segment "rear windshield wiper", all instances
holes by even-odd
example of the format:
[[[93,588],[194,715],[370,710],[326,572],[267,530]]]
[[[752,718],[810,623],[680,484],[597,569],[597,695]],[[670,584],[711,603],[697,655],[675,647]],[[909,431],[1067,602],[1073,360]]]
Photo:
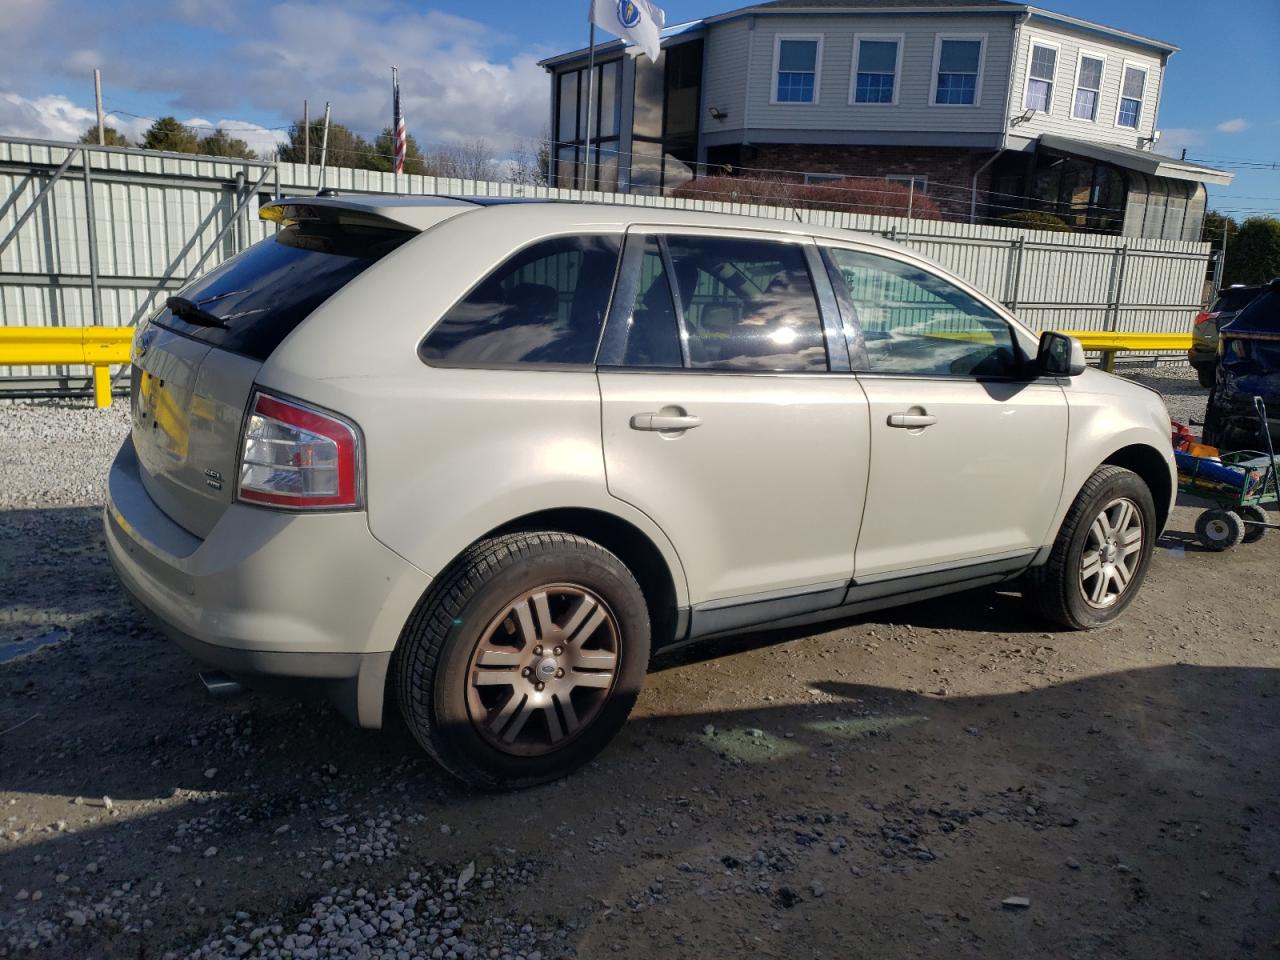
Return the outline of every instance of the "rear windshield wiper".
[[[223,319],[202,308],[199,304],[187,298],[176,296],[169,296],[166,301],[167,308],[176,316],[197,325],[227,329],[227,324]]]

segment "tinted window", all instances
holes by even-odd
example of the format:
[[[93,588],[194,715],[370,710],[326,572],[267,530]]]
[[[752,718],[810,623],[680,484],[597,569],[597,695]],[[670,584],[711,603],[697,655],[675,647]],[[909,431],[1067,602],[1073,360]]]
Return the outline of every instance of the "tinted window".
[[[504,364],[593,364],[603,318],[614,279],[618,250],[618,239],[605,235],[549,239],[520,251],[493,272],[446,314],[424,342],[420,352],[425,360],[477,365]]]
[[[1261,288],[1254,288],[1232,289],[1222,290],[1212,308],[1214,312],[1236,312],[1241,310],[1259,295]]]
[[[923,375],[997,376],[1010,372],[1017,358],[1009,324],[990,309],[946,280],[898,260],[842,249],[829,250],[835,276],[854,311],[853,326],[860,330],[862,339],[853,352],[854,370],[866,372]]]
[[[621,365],[633,367],[681,367],[683,363],[679,339],[679,332],[670,283],[657,238],[651,236],[645,243],[639,269],[639,278],[633,307],[626,322],[621,351]]]
[[[383,256],[416,234],[410,232],[311,223],[292,225],[225,262],[180,292],[182,296],[222,320],[226,328],[192,323],[164,309],[151,322],[223,349],[262,361],[322,303]]]
[[[793,244],[741,239],[671,236],[667,240],[682,309],[691,368],[792,371],[828,369],[820,317],[802,246]]]

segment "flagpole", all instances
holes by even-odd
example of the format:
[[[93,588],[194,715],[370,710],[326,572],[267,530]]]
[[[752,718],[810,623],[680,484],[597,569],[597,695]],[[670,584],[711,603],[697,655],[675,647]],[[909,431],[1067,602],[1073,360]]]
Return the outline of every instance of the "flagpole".
[[[594,1],[590,0],[588,8],[589,32],[588,96],[587,103],[588,118],[586,134],[586,146],[585,169],[583,181],[583,187],[587,190],[591,190],[592,156],[592,145],[595,114],[595,35],[596,27],[594,17]]]
[[[392,70],[393,92],[393,115],[391,145],[392,150],[393,182],[393,192],[398,195],[400,191],[400,177],[397,160],[398,156],[399,117],[398,86],[398,68],[393,65]]]

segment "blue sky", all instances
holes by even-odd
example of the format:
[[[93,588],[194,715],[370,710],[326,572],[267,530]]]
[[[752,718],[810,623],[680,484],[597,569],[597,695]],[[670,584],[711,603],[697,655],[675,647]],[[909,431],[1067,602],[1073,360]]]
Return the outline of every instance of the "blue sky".
[[[133,0],[129,4],[84,0],[0,0],[0,28],[6,36],[6,55],[0,62],[0,133],[57,136],[81,130],[92,116],[91,67],[104,67],[106,103],[121,127],[140,129],[147,118],[166,113],[210,125],[244,126],[244,137],[263,144],[299,113],[305,95],[317,110],[332,99],[336,118],[369,135],[386,122],[389,64],[401,65],[410,129],[424,142],[454,142],[480,137],[505,150],[524,137],[537,137],[547,125],[549,86],[536,66],[537,58],[585,44],[586,0],[365,0],[359,4],[337,0]],[[1212,206],[1242,214],[1280,211],[1280,169],[1248,170],[1237,161],[1280,161],[1280,71],[1276,57],[1280,12],[1278,0],[1232,0],[1218,5],[1183,0],[1056,0],[1051,9],[1169,41],[1183,48],[1171,60],[1160,107],[1161,150],[1232,169],[1238,179],[1230,188],[1212,188]],[[733,0],[666,0],[669,24],[734,8]]]

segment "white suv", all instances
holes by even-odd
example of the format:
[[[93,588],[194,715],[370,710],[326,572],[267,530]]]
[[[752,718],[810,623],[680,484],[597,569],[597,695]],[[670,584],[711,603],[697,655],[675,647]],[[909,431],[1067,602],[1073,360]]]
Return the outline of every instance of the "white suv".
[[[277,675],[313,680],[362,726],[380,727],[388,691],[421,744],[455,774],[480,786],[513,786],[551,780],[590,758],[614,736],[634,703],[653,651],[746,628],[820,621],[1020,577],[1023,591],[1055,622],[1078,629],[1112,621],[1135,597],[1176,489],[1167,412],[1156,393],[1085,367],[1078,343],[1055,333],[1038,340],[986,296],[910,251],[873,238],[796,223],[641,207],[432,198],[323,197],[282,200],[263,209],[280,232],[198,280],[138,330],[134,348],[134,425],[111,470],[105,521],[109,551],[123,584],[181,646],[234,676]]]

